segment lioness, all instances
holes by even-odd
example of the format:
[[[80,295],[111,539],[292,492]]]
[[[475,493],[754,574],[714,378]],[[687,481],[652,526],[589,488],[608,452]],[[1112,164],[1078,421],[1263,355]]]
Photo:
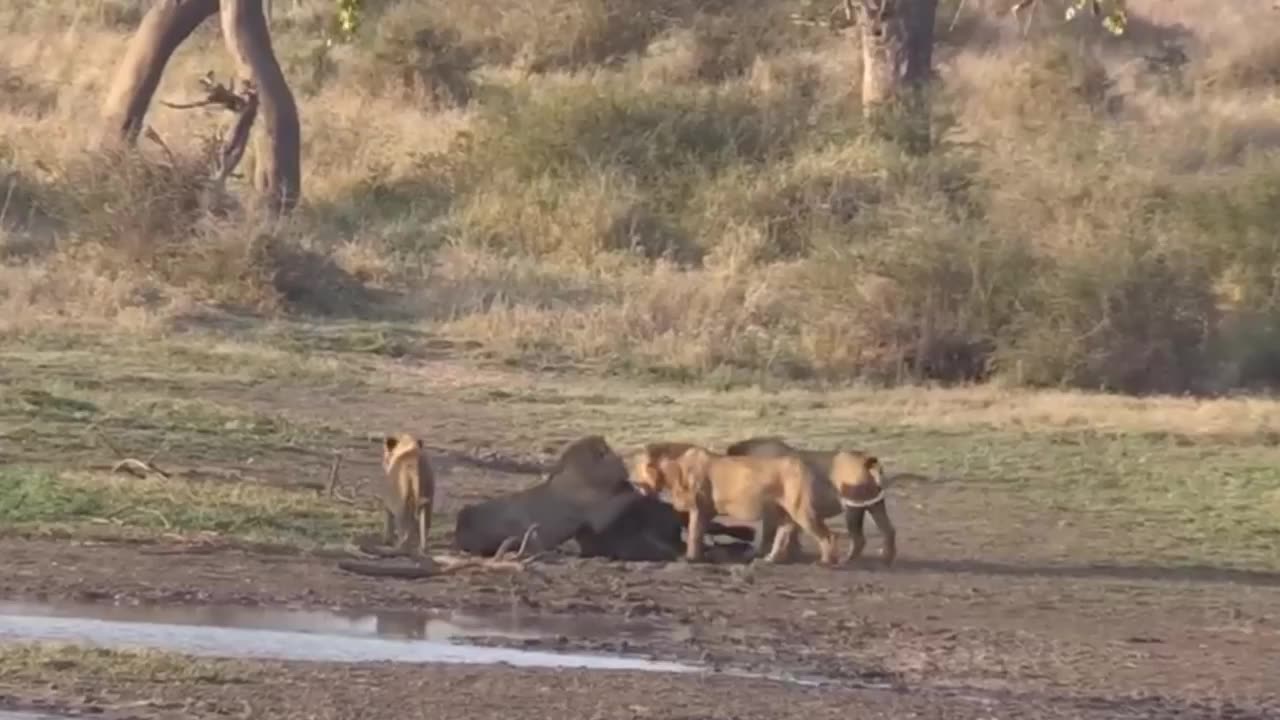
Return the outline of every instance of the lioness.
[[[793,457],[732,457],[716,453],[699,446],[680,443],[649,445],[633,459],[633,482],[639,491],[651,497],[668,490],[674,509],[690,514],[686,542],[686,558],[693,562],[702,558],[704,532],[715,515],[725,515],[739,520],[756,521],[774,510],[782,525],[766,561],[777,562],[784,546],[798,526],[813,537],[820,547],[822,564],[834,563],[836,548],[834,538],[814,509],[814,497],[818,481],[811,469],[800,459]]]
[[[411,434],[402,434],[384,437],[383,467],[385,475],[385,483],[380,493],[384,506],[384,538],[388,545],[395,543],[396,550],[406,551],[413,536],[417,536],[419,554],[425,554],[435,494],[435,483],[433,471],[423,450],[423,442]]]
[[[774,457],[789,456],[800,457],[822,481],[814,497],[817,514],[825,520],[843,512],[852,545],[842,562],[847,562],[860,556],[867,542],[863,530],[864,515],[869,512],[883,537],[882,562],[890,567],[896,556],[896,532],[887,510],[882,467],[877,458],[859,452],[806,450],[793,447],[777,437],[755,437],[732,444],[726,450],[726,454],[732,456]],[[774,539],[779,519],[775,511],[762,518],[759,539],[760,552]],[[792,534],[784,551],[786,557],[791,557],[799,547]]]

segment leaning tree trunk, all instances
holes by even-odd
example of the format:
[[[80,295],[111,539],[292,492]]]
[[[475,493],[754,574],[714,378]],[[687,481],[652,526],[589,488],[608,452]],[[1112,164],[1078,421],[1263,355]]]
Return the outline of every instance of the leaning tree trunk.
[[[141,131],[147,110],[160,81],[166,65],[173,53],[204,20],[219,10],[219,0],[157,0],[144,17],[117,69],[102,109],[104,137],[133,144]]]
[[[890,122],[901,127],[883,128],[890,131],[905,131],[905,136],[915,144],[922,141],[927,146],[929,140],[928,109],[924,93],[932,74],[932,53],[938,0],[858,0],[858,13],[863,58],[862,99],[864,113],[870,119]],[[903,132],[892,132],[893,135],[903,137]]]
[[[295,206],[301,193],[300,128],[296,103],[274,53],[262,0],[222,0],[221,23],[226,45],[236,63],[240,77],[252,80],[259,97],[258,115],[261,121],[257,130],[253,185],[264,195],[271,210],[286,213]]]

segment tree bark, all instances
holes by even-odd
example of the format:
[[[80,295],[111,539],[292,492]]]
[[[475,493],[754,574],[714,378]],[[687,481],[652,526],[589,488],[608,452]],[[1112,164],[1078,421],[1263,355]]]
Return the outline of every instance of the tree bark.
[[[117,69],[103,106],[103,136],[134,144],[142,129],[145,116],[168,61],[176,50],[204,20],[219,10],[219,0],[157,0],[143,18]]]
[[[875,118],[891,108],[905,112],[894,122],[904,122],[911,140],[928,142],[927,106],[924,95],[932,74],[932,57],[938,0],[857,0],[863,61],[862,98],[864,116]]]
[[[256,132],[255,166],[253,176],[254,187],[266,198],[269,208],[274,212],[287,212],[293,209],[301,195],[300,127],[296,103],[274,53],[262,0],[223,0],[221,10],[221,24],[226,45],[235,62],[240,76],[253,82],[259,97],[259,122]]]

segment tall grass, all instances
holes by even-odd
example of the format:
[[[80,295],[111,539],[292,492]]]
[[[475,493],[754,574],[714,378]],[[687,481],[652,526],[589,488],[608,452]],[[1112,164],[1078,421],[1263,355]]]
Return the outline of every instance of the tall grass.
[[[815,10],[802,0],[695,3],[688,0],[506,0],[481,6],[449,0],[371,2],[364,29],[350,45],[326,44],[326,2],[275,3],[277,46],[302,110],[307,199],[297,216],[281,226],[250,215],[203,187],[203,156],[218,117],[154,107],[149,119],[173,154],[144,143],[138,157],[105,157],[85,149],[109,71],[141,9],[138,2],[45,2],[5,10],[0,56],[0,330],[14,332],[55,319],[136,328],[168,328],[195,308],[215,303],[245,312],[392,313],[522,360],[595,364],[605,369],[696,376],[723,373],[831,380],[984,380],[1144,392],[1218,392],[1280,383],[1280,88],[1271,59],[1280,56],[1280,20],[1269,10],[1189,2],[1175,14],[1160,2],[1133,2],[1134,27],[1127,39],[1040,20],[1027,36],[989,13],[942,11],[934,124],[940,141],[928,155],[913,154],[860,126],[858,50],[852,38],[791,20]],[[230,67],[210,26],[172,61],[159,97],[181,97],[201,73]]]

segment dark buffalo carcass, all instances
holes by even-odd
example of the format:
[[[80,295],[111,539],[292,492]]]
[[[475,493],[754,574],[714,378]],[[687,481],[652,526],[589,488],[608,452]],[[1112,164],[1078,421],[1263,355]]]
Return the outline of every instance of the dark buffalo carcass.
[[[522,537],[530,526],[537,524],[537,545],[543,549],[553,548],[572,538],[577,542],[582,556],[629,561],[674,561],[684,554],[683,534],[688,517],[660,499],[641,496],[630,483],[625,463],[600,436],[594,435],[577,439],[566,447],[542,483],[518,492],[462,508],[456,517],[455,544],[464,552],[491,557],[508,537]],[[755,534],[751,527],[728,527],[712,522],[707,533],[731,537],[739,542],[723,546],[729,555],[748,556]]]

